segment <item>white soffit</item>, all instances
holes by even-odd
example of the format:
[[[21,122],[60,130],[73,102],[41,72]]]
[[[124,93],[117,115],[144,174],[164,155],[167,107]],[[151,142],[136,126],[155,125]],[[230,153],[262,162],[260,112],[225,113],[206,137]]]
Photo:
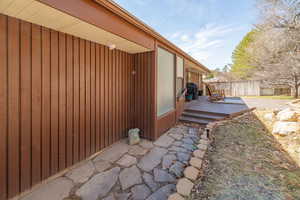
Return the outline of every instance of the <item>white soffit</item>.
[[[0,0],[0,13],[17,18],[36,24],[55,30],[79,37],[88,40],[108,46],[109,45],[115,44],[117,49],[130,53],[137,53],[149,51],[149,49],[135,43],[113,34],[95,26],[80,20],[72,16],[48,6],[39,2],[35,0]]]

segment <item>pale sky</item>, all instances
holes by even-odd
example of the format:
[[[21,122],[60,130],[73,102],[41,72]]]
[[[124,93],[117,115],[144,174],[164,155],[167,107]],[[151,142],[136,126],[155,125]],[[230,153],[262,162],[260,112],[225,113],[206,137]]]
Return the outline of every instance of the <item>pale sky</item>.
[[[256,19],[255,0],[114,0],[120,5],[127,10],[149,25],[166,38],[174,43],[210,69],[221,67],[231,62],[231,56],[234,49],[246,33],[250,31]]]

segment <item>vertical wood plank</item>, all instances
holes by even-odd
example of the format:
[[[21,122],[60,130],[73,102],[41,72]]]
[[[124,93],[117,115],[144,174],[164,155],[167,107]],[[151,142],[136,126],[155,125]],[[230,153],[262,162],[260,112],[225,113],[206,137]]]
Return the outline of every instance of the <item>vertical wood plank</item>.
[[[115,49],[110,52],[112,52],[111,56],[112,64],[112,92],[111,90],[112,96],[111,94],[112,100],[112,142],[113,144],[116,140],[116,105],[117,107],[116,102],[116,51]]]
[[[41,149],[41,120],[42,116],[41,112],[42,102],[42,81],[41,77],[42,77],[41,54],[41,27],[37,25],[32,25],[32,183],[33,185],[37,183],[41,180]]]
[[[21,80],[21,123],[21,168],[21,178],[20,176],[21,182],[21,191],[28,189],[31,185],[31,24],[23,21],[21,24],[20,48]]]
[[[90,63],[91,59],[90,55],[91,50],[91,46],[89,41],[86,41],[85,57],[85,61],[86,69],[85,67],[86,73],[85,72],[86,78],[86,104],[85,102],[86,108],[86,116],[85,114],[86,120],[86,129],[85,133],[86,141],[86,157],[90,155],[91,155],[91,68]]]
[[[96,73],[95,66],[95,43],[92,42],[91,45],[91,56],[90,54],[91,59],[90,63],[91,63],[90,73],[91,75],[90,80],[91,78],[90,84],[91,82],[90,90],[91,90],[90,94],[91,108],[90,106],[91,114],[90,122],[91,124],[91,154],[95,153],[96,137],[96,132],[95,134],[96,128],[95,118],[96,116],[96,105],[95,107],[96,101],[96,81],[95,77]]]
[[[20,100],[19,92],[20,86],[20,74],[19,47],[19,20],[12,18],[8,18],[8,196],[11,197],[19,192],[19,182],[20,184],[19,175],[19,158],[19,150],[20,145],[19,136],[20,126],[19,128]]]
[[[80,160],[84,159],[85,155],[86,148],[85,133],[86,133],[85,128],[85,41],[81,39],[80,40],[80,70],[80,104],[79,102],[80,108],[80,132]]]
[[[67,114],[66,105],[66,37],[64,33],[59,33],[59,169],[61,170],[65,168],[66,166],[66,112]]]
[[[100,60],[100,77],[101,83],[100,92],[101,104],[100,108],[101,110],[101,137],[100,135],[101,141],[100,140],[101,145],[101,149],[105,147],[105,138],[106,128],[105,130],[106,125],[105,102],[105,90],[106,86],[105,79],[106,81],[105,66],[105,51],[104,49],[105,47],[101,45],[100,48],[100,56],[99,54]]]
[[[111,133],[110,124],[111,124],[110,122],[111,110],[109,100],[109,92],[111,89],[111,85],[110,83],[111,77],[110,59],[109,50],[106,46],[105,49],[105,70],[106,74],[105,79],[106,77],[105,83],[106,81],[105,92],[105,105],[106,111],[105,109],[106,119],[106,145],[104,146],[108,146],[109,145],[111,140],[110,137],[110,131]]]
[[[74,77],[73,81],[74,87],[73,85],[74,102],[74,106],[73,111],[74,109],[73,118],[74,141],[73,148],[73,163],[75,163],[79,161],[79,115],[80,115],[79,108],[79,104],[80,94],[79,96],[80,90],[80,83],[79,76],[80,78],[79,71],[79,39],[75,37],[73,40],[73,68]]]
[[[71,35],[67,35],[66,38],[66,70],[67,76],[66,74],[67,80],[66,78],[67,86],[66,92],[67,98],[66,112],[67,114],[67,122],[66,129],[67,127],[66,134],[66,145],[67,143],[66,150],[66,166],[68,167],[72,165],[73,161],[73,142],[74,138],[73,121],[73,92],[73,38]]]
[[[8,84],[7,86],[8,81],[7,56],[7,48],[8,50],[7,43],[8,39],[7,30],[7,17],[1,14],[0,15],[0,45],[0,59],[0,128],[1,132],[0,137],[0,161],[1,159],[0,166],[0,199],[3,200],[7,198],[7,142],[7,133],[8,129],[7,124],[8,123],[7,114],[8,101],[7,96]]]
[[[58,32],[54,31],[51,30],[50,34],[51,38],[51,69],[50,74],[51,72],[51,173],[53,174],[57,172],[58,171],[59,159],[59,125],[58,121],[59,117],[59,71],[58,52],[59,54],[58,45]]]
[[[50,121],[51,116],[50,113],[51,108],[50,105],[50,91],[51,87],[50,72],[50,32],[47,28],[42,28],[42,179],[44,179],[50,176],[50,130],[51,132]]]
[[[95,149],[97,153],[100,149],[100,138],[101,130],[100,132],[101,124],[100,117],[101,113],[100,104],[101,106],[100,93],[100,53],[100,45],[96,44],[95,47],[95,82],[96,86],[95,87],[95,108],[96,114],[95,119],[96,127],[95,134],[96,132],[95,139]]]

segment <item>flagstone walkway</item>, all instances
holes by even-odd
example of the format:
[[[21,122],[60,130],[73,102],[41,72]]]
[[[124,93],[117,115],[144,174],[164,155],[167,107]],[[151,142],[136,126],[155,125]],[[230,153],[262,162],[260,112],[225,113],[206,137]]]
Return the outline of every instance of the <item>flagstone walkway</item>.
[[[199,137],[199,129],[182,125],[178,125],[170,130],[153,143],[143,139],[140,144],[132,146],[128,145],[126,140],[119,142],[102,152],[92,160],[87,161],[66,173],[62,176],[42,185],[26,196],[21,200],[81,200],[130,200],[167,200],[168,196],[176,190],[177,179],[183,176],[183,171],[196,147]]]

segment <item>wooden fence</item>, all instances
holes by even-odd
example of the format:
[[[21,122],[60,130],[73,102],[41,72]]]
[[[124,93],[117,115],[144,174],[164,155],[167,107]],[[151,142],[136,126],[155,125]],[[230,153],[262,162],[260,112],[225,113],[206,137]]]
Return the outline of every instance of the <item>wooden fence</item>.
[[[227,96],[260,96],[260,89],[261,81],[236,81],[232,82],[220,82],[208,83],[214,85],[217,89],[221,89],[225,90],[226,97]]]

